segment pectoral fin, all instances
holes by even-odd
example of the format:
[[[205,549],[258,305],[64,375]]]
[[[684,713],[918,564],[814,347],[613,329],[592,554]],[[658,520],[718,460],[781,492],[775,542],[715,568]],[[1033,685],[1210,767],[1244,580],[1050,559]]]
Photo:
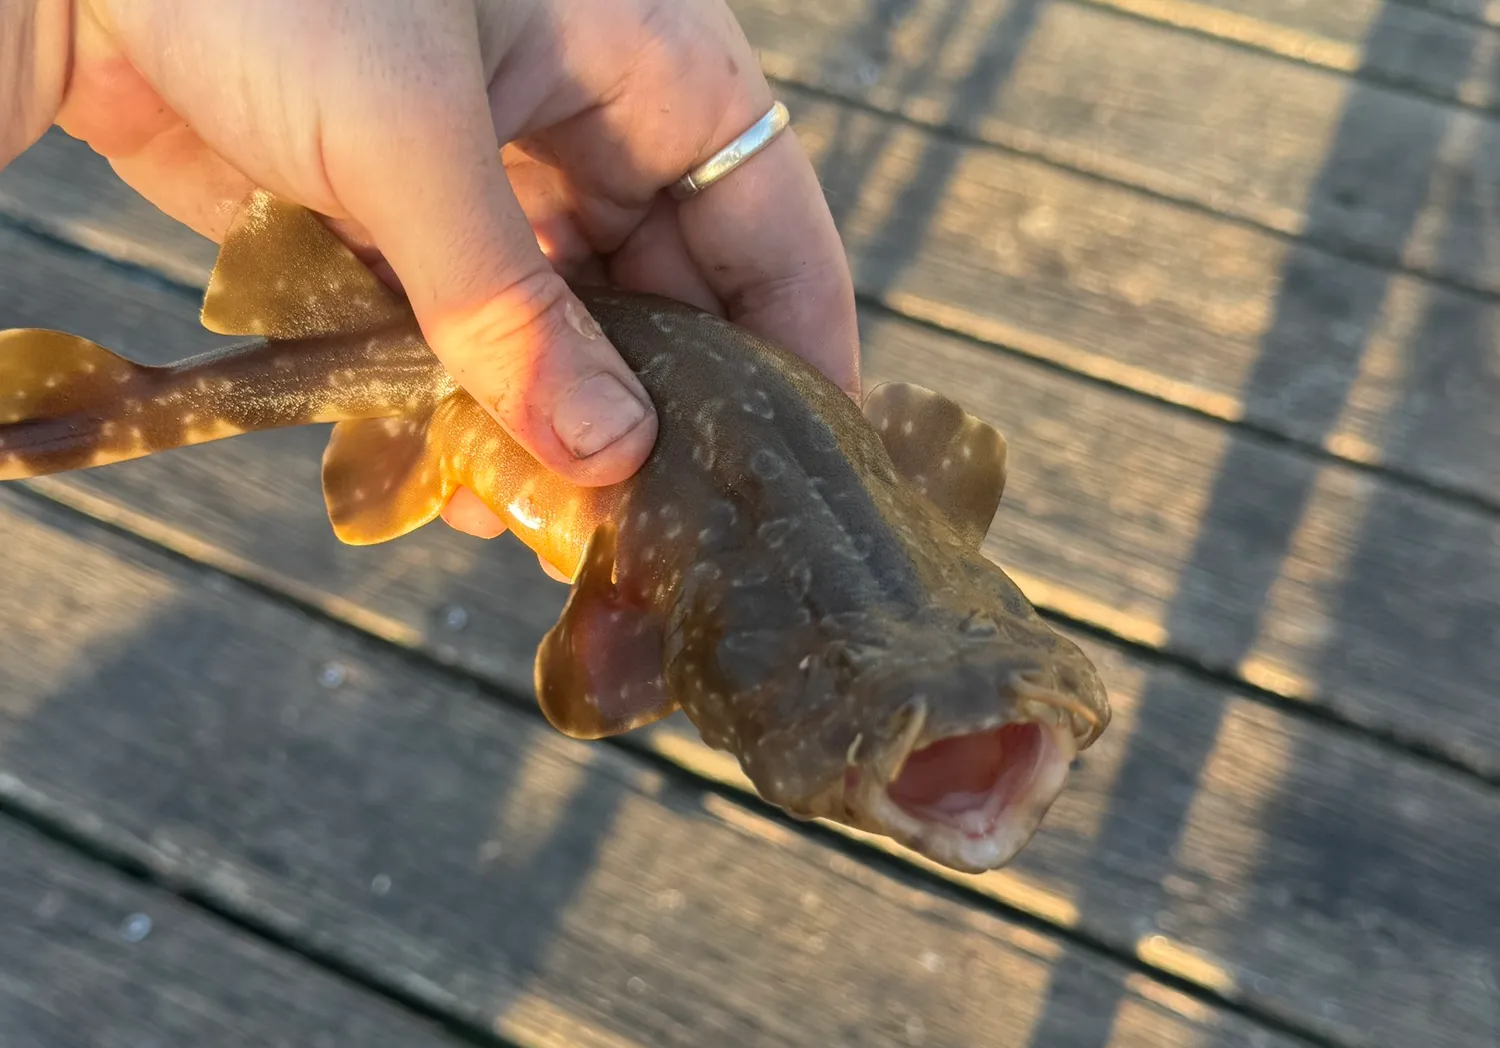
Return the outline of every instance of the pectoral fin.
[[[607,521],[596,529],[585,552],[574,586],[564,611],[539,648],[535,665],[536,689],[543,713],[558,730],[574,738],[593,739],[625,732],[663,718],[676,709],[663,680],[663,625],[659,613],[629,601],[614,579],[616,540],[615,525]]]
[[[257,189],[245,202],[225,237],[207,289],[201,313],[202,325],[215,333],[289,339],[363,330],[407,316],[408,308],[313,212]]]
[[[965,412],[959,404],[924,387],[905,383],[885,383],[873,389],[864,402],[864,414],[875,427],[897,471],[927,496],[966,541],[977,549],[989,530],[1004,490],[1007,473],[1007,443],[997,429]]]

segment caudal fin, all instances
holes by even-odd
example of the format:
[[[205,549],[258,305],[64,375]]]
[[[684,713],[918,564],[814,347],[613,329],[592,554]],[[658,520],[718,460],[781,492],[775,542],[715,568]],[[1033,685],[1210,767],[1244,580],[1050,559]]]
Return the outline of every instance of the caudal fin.
[[[136,457],[151,452],[144,417],[155,380],[154,369],[131,362],[84,338],[50,330],[19,329],[0,332],[0,481],[37,476]]]

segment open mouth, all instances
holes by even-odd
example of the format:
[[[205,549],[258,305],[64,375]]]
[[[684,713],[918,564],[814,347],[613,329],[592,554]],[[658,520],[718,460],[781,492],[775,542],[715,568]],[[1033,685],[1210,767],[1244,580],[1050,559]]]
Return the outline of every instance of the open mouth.
[[[956,868],[978,873],[1004,865],[1024,846],[1063,787],[1077,746],[1072,730],[1049,720],[1009,724],[939,740],[909,754],[896,778],[877,792],[869,782],[860,792],[869,814],[919,851]]]
[[[1005,811],[1034,787],[1040,765],[1048,747],[1044,727],[1036,723],[1018,723],[972,734],[940,740],[911,754],[897,778],[886,788],[889,798],[910,815],[926,822],[944,824],[974,840],[992,834]]]

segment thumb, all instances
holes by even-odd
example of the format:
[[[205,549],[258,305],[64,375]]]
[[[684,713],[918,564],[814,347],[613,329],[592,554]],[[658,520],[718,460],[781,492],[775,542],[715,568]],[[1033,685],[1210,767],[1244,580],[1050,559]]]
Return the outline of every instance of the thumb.
[[[449,34],[439,56],[408,48],[406,55],[423,63],[422,76],[395,77],[393,90],[373,109],[365,98],[360,111],[381,113],[377,126],[345,125],[335,132],[324,129],[324,166],[332,189],[354,220],[363,226],[399,277],[432,349],[459,384],[544,466],[577,483],[602,486],[628,478],[643,463],[657,436],[657,417],[646,391],[579,300],[550,265],[507,179],[490,113],[476,41]]]

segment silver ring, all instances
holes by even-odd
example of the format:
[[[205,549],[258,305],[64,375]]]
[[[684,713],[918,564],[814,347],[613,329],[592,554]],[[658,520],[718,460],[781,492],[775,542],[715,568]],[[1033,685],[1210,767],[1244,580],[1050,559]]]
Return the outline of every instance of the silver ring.
[[[672,184],[669,191],[675,199],[682,200],[695,196],[742,165],[772,142],[789,124],[789,112],[785,106],[777,100],[766,114],[747,130],[702,164],[696,167]]]

